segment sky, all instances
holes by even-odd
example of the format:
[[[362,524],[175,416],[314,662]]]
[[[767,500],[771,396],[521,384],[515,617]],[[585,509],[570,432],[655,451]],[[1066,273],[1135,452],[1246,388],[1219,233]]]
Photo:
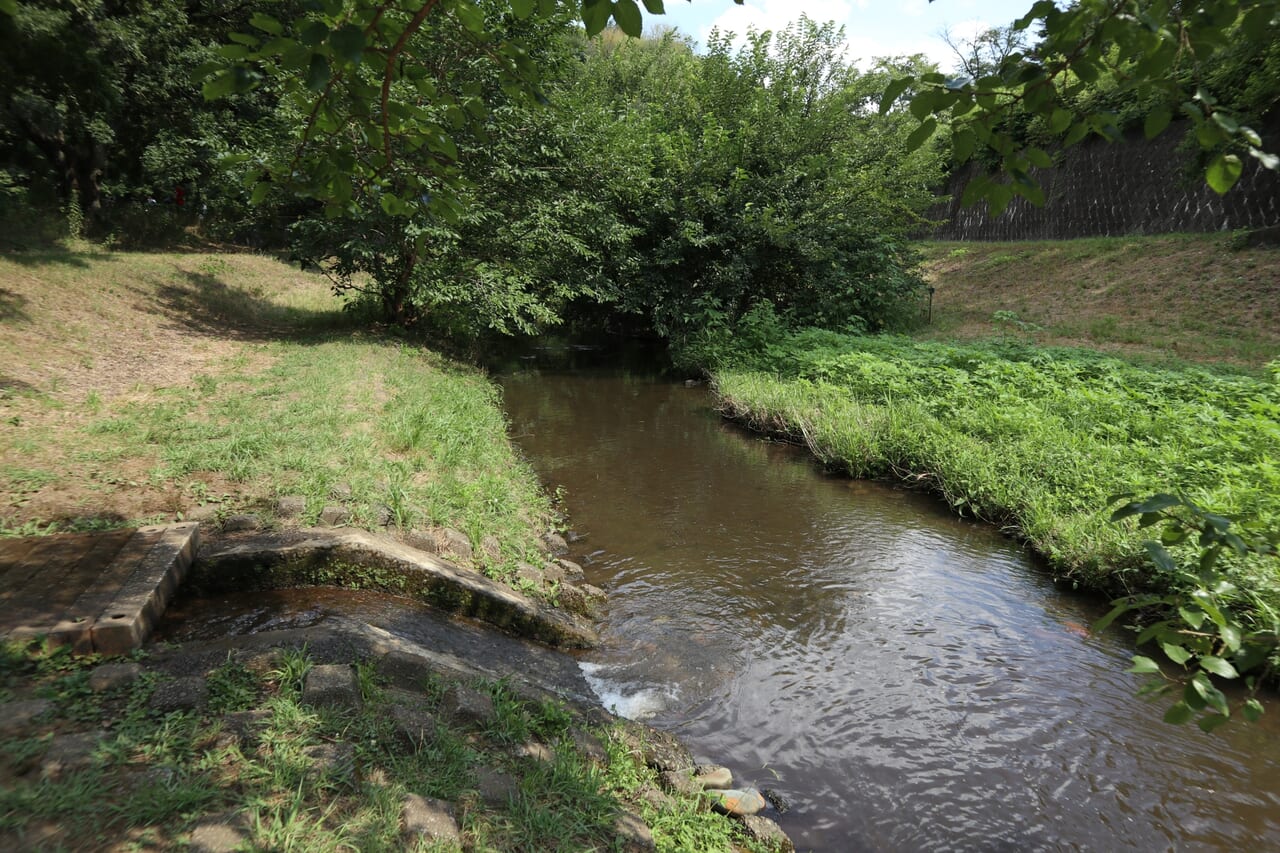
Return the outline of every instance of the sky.
[[[665,0],[666,16],[646,16],[646,26],[656,23],[674,26],[703,46],[712,27],[741,34],[749,28],[779,30],[803,14],[820,23],[832,20],[844,25],[850,60],[863,64],[872,57],[923,53],[946,70],[954,66],[954,56],[937,34],[945,27],[960,36],[968,36],[991,27],[1008,24],[1026,12],[1033,0],[934,0],[896,0],[890,3],[871,0],[747,0],[741,7],[728,0]]]

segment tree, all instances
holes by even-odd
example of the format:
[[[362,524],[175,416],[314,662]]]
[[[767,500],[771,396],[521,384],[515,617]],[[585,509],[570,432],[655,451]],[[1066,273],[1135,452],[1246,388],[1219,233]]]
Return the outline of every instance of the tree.
[[[1243,170],[1242,153],[1254,157],[1265,169],[1280,170],[1280,158],[1266,150],[1259,134],[1212,89],[1210,68],[1236,44],[1273,45],[1280,35],[1279,0],[1209,0],[1192,4],[1171,0],[1080,0],[1063,9],[1050,0],[1041,0],[1011,26],[1015,33],[1034,29],[1040,39],[1031,49],[1010,51],[985,77],[949,77],[934,73],[896,79],[885,91],[881,111],[905,107],[919,122],[912,143],[921,144],[941,128],[949,127],[955,159],[962,163],[985,149],[999,158],[995,173],[970,182],[963,196],[965,203],[985,199],[996,214],[1017,194],[1042,205],[1044,196],[1029,170],[1053,164],[1045,148],[1020,140],[1005,120],[1017,110],[1041,120],[1057,145],[1070,146],[1094,135],[1113,140],[1121,136],[1114,113],[1077,99],[1081,91],[1103,79],[1114,82],[1116,91],[1143,104],[1158,95],[1142,122],[1149,139],[1166,130],[1177,110],[1193,123],[1195,140],[1210,154],[1204,168],[1205,181],[1220,194],[1232,188]]]
[[[1027,48],[1026,33],[1007,26],[986,29],[969,38],[962,37],[945,28],[939,35],[954,54],[959,64],[956,71],[972,80],[982,79],[997,71],[1010,56]]]
[[[131,198],[172,198],[177,184],[190,190],[221,175],[216,159],[251,138],[260,148],[265,138],[283,136],[272,123],[274,102],[270,89],[210,104],[189,77],[196,66],[213,58],[229,27],[246,26],[248,15],[241,4],[227,1],[193,4],[155,0],[65,3],[43,0],[9,5],[9,15],[0,15],[0,118],[4,166],[27,173],[36,184],[50,183],[60,203],[75,202],[92,222],[111,202]]]
[[[634,254],[645,261],[614,287],[613,304],[623,312],[644,315],[655,330],[678,339],[712,322],[733,324],[764,300],[795,324],[840,328],[853,323],[876,329],[901,322],[921,282],[914,273],[905,235],[934,199],[928,188],[940,177],[941,159],[930,151],[905,152],[902,116],[880,117],[873,106],[886,78],[883,71],[864,74],[843,59],[843,30],[803,19],[780,33],[750,32],[739,50],[732,33],[713,33],[705,55],[697,56],[685,42],[670,37],[615,44],[607,40],[589,60],[574,112],[604,109],[618,118],[614,137],[627,139],[628,158],[647,165],[624,217],[635,224]]]

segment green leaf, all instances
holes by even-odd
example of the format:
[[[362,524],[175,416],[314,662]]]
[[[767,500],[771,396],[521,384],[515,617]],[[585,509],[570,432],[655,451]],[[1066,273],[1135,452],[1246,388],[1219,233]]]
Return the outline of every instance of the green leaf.
[[[584,0],[581,8],[582,18],[588,36],[592,37],[600,33],[606,26],[612,14],[612,6],[608,0]]]
[[[1165,642],[1161,642],[1160,645],[1165,654],[1170,660],[1179,665],[1184,664],[1190,659],[1192,655],[1190,651],[1180,646]]]
[[[919,120],[923,121],[932,114],[937,104],[937,93],[931,90],[927,90],[916,93],[911,99],[908,106],[910,113]]]
[[[1025,152],[1026,156],[1032,165],[1042,168],[1049,168],[1053,166],[1053,161],[1050,155],[1040,148],[1030,147]]]
[[[1148,657],[1140,655],[1135,655],[1132,657],[1133,665],[1128,671],[1132,673],[1143,674],[1158,673],[1160,670],[1158,664],[1152,659]]]
[[[1227,625],[1222,627],[1219,632],[1221,639],[1228,649],[1233,652],[1239,650],[1242,643],[1242,634],[1240,628],[1232,622]]]
[[[1165,493],[1158,493],[1146,499],[1135,503],[1135,510],[1140,513],[1149,513],[1161,511],[1178,506],[1183,505],[1184,501],[1176,495]]]
[[[1201,610],[1184,607],[1178,609],[1179,614],[1183,621],[1193,629],[1199,629],[1207,615]]]
[[[271,189],[271,183],[266,181],[261,181],[256,184],[252,192],[250,201],[252,205],[256,205],[260,204],[265,200]]]
[[[1176,725],[1182,725],[1194,718],[1196,713],[1194,709],[1184,701],[1178,701],[1168,709],[1163,718],[1164,722]]]
[[[1221,111],[1214,111],[1211,117],[1214,122],[1228,135],[1236,135],[1240,130],[1240,125],[1234,118],[1228,114]]]
[[[1210,714],[1202,717],[1197,721],[1197,726],[1206,733],[1210,733],[1225,723],[1229,722],[1230,717],[1220,714]]]
[[[914,77],[904,77],[892,80],[886,87],[879,103],[879,111],[881,115],[886,114],[892,107],[896,101],[907,89],[914,81]]]
[[[1013,197],[1013,189],[1006,184],[992,183],[986,193],[989,215],[993,219],[998,218],[1005,210]]]
[[[357,64],[361,61],[365,45],[365,37],[361,28],[352,24],[347,24],[332,33],[328,39],[335,56],[353,64]]]
[[[1264,712],[1264,707],[1257,699],[1251,698],[1246,701],[1242,707],[1242,712],[1246,719],[1251,722],[1255,722],[1261,717]]]
[[[1012,28],[1019,31],[1027,29],[1034,20],[1053,14],[1057,11],[1057,5],[1051,0],[1038,0],[1025,15],[1013,22]]]
[[[205,82],[202,87],[202,92],[206,100],[214,100],[229,95],[234,91],[236,80],[230,69],[225,69]]]
[[[1132,608],[1131,602],[1127,599],[1120,599],[1115,602],[1113,602],[1115,606],[1103,617],[1095,622],[1091,627],[1090,631],[1096,633],[1104,630],[1112,624],[1118,617]]]
[[[329,29],[322,23],[317,21],[313,21],[303,28],[299,37],[299,41],[304,45],[310,47],[314,47],[322,43],[329,33]]]
[[[306,81],[307,88],[314,92],[319,92],[324,89],[331,77],[331,70],[327,58],[321,54],[312,54],[307,74]]]
[[[933,134],[937,128],[938,124],[936,118],[930,117],[922,122],[908,137],[906,141],[906,147],[908,152],[914,151],[921,147]]]
[[[650,14],[657,15],[661,15],[665,14],[665,9],[662,0],[643,0],[645,8]]]
[[[1056,134],[1061,134],[1071,125],[1073,117],[1071,112],[1062,108],[1057,108],[1052,113],[1049,120],[1049,126],[1051,131]]]
[[[1263,151],[1258,148],[1254,147],[1248,152],[1266,168],[1273,171],[1280,170],[1280,156]]]
[[[976,136],[970,128],[962,128],[953,132],[952,143],[953,155],[957,162],[962,163],[970,159],[976,147]]]
[[[1165,572],[1171,573],[1176,571],[1177,567],[1175,562],[1167,550],[1161,544],[1151,541],[1146,541],[1144,546],[1158,568]]]
[[[1172,118],[1172,111],[1166,107],[1158,107],[1147,115],[1144,124],[1144,134],[1147,139],[1152,139],[1157,136],[1165,130],[1169,124]]]
[[[280,36],[283,32],[283,26],[279,21],[272,17],[260,12],[255,12],[250,19],[250,25],[274,36]]]
[[[524,20],[528,18],[532,13],[536,5],[536,0],[510,0],[510,4],[517,19]]]
[[[1208,706],[1225,715],[1229,715],[1229,707],[1224,694],[1211,684],[1207,676],[1202,671],[1192,679],[1190,686]]]
[[[1202,669],[1226,679],[1233,679],[1238,678],[1239,674],[1233,665],[1224,659],[1214,656],[1205,656],[1198,659],[1198,664]]]
[[[1213,190],[1219,194],[1224,194],[1232,188],[1240,177],[1242,170],[1242,164],[1238,156],[1231,154],[1224,154],[1220,153],[1211,161],[1206,170],[1205,175],[1206,181]]]
[[[613,7],[613,14],[619,28],[627,35],[633,38],[638,38],[642,35],[643,27],[643,17],[635,0],[616,0]]]
[[[390,193],[385,193],[379,198],[380,206],[387,215],[392,216],[397,216],[404,207],[404,203],[394,194]]]
[[[6,14],[12,16],[16,15],[18,5],[16,0],[0,0],[0,13]]]

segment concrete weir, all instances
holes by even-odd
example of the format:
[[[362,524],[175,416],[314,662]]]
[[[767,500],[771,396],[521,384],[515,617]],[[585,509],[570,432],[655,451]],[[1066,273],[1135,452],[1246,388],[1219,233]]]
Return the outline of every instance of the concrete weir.
[[[559,647],[586,648],[595,645],[598,637],[589,623],[580,616],[546,606],[475,571],[464,569],[383,535],[352,529],[304,529],[224,539],[202,550],[192,570],[189,584],[197,593],[310,586],[356,586],[399,594],[485,622],[518,635]]]
[[[474,571],[460,568],[388,537],[352,529],[322,529],[278,532],[218,540],[201,548],[198,522],[96,533],[0,540],[0,637],[17,640],[44,636],[56,645],[70,645],[77,654],[120,655],[144,644],[181,583],[201,592],[326,585],[363,587],[401,594],[553,646],[581,649],[596,644],[596,633],[584,618],[543,605]]]

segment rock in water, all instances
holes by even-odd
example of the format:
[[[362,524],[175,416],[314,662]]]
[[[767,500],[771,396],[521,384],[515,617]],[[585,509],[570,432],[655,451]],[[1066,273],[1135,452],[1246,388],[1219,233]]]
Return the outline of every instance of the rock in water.
[[[734,815],[754,815],[766,807],[767,802],[761,793],[752,787],[747,789],[709,790],[705,792],[712,800],[713,808],[724,813]]]

